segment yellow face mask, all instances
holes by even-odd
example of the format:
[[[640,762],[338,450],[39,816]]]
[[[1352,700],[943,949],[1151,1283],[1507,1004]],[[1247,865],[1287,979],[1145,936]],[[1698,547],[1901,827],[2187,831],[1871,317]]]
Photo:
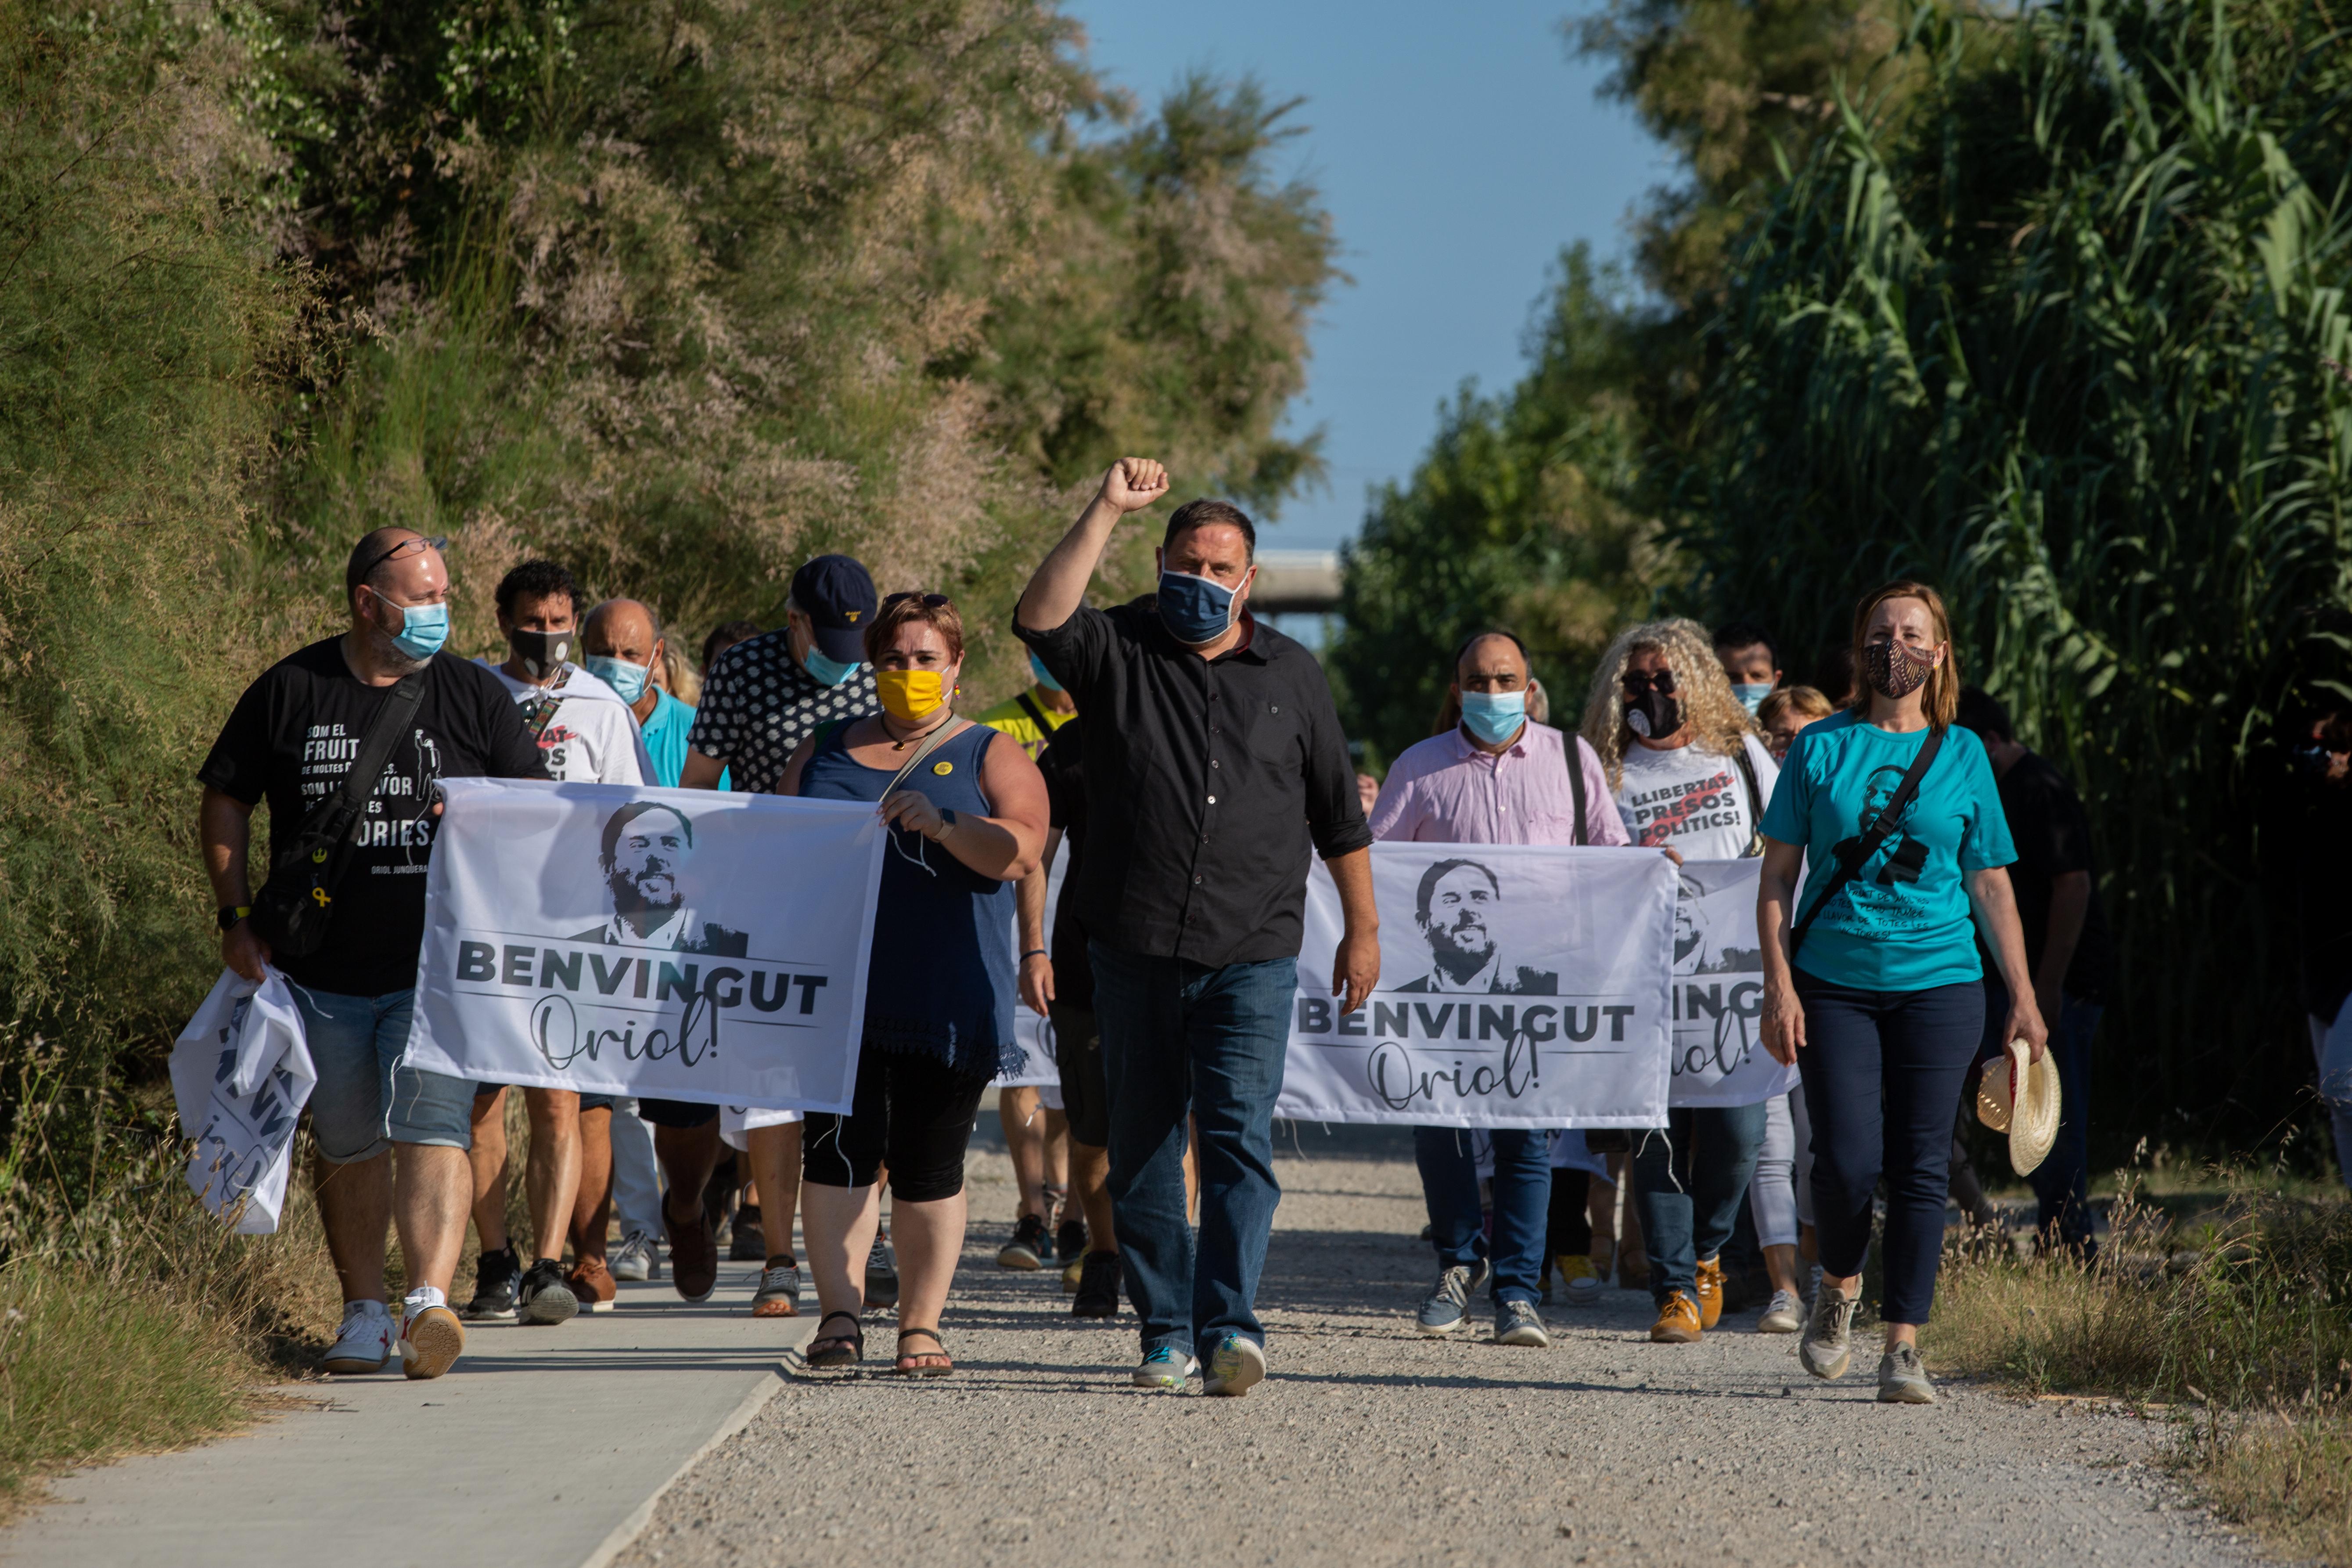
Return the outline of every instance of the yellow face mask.
[[[903,722],[917,722],[935,713],[949,699],[942,674],[935,669],[878,669],[875,676],[879,699],[887,713]]]

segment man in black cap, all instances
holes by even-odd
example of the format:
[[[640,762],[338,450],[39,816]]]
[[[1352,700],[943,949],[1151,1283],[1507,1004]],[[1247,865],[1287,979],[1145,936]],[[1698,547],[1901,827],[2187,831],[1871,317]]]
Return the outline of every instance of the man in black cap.
[[[792,579],[785,627],[733,644],[709,662],[688,739],[680,787],[716,789],[724,772],[736,791],[773,794],[794,747],[822,725],[880,713],[873,671],[864,661],[863,635],[877,609],[877,595],[867,569],[852,557],[830,553],[808,560]],[[667,1181],[664,1209],[675,1288],[688,1300],[705,1300],[716,1281],[718,1261],[714,1226],[699,1200],[721,1153],[717,1106],[648,1099],[640,1102],[640,1115],[656,1128],[656,1152]],[[767,1258],[759,1306],[786,1310],[797,1289],[795,1261],[789,1252],[798,1178],[800,1126],[752,1128],[746,1135],[761,1205],[736,1215],[739,1243],[756,1224]],[[886,1243],[877,1231],[876,1265],[868,1267],[869,1293],[885,1277]]]

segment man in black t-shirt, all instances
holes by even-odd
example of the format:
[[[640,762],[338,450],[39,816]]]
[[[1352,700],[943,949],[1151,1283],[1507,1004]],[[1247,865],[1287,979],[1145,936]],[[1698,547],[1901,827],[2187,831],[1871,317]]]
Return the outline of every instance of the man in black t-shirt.
[[[342,1327],[322,1364],[333,1373],[379,1371],[389,1359],[395,1331],[383,1301],[386,1227],[395,1211],[411,1286],[397,1339],[407,1376],[438,1377],[463,1350],[463,1330],[446,1300],[464,1237],[471,1186],[467,1156],[472,1084],[403,1065],[425,920],[425,873],[437,825],[436,781],[451,776],[545,778],[540,755],[514,704],[491,671],[440,650],[447,634],[448,576],[436,542],[404,529],[381,529],[360,541],[345,568],[351,630],[299,650],[268,670],[245,691],[201,769],[200,842],[219,909],[224,963],[251,981],[273,963],[290,984],[318,1079],[309,1107],[321,1163],[317,1195],[345,1301]],[[313,806],[339,789],[394,686],[413,675],[423,693],[354,826],[323,943],[307,956],[275,955],[250,921],[249,817],[262,801],[269,803],[273,865]],[[396,1186],[389,1152],[400,1148]]]
[[[1017,889],[1022,958],[1019,981],[1024,1003],[1050,1018],[1070,1145],[1069,1177],[1073,1195],[1084,1213],[1087,1245],[1071,1311],[1080,1318],[1111,1318],[1119,1310],[1120,1265],[1108,1187],[1109,1096],[1096,1016],[1093,977],[1076,896],[1085,840],[1086,806],[1079,719],[1071,719],[1055,730],[1038,759],[1049,796],[1049,833],[1041,866]],[[1069,858],[1049,940],[1043,928],[1045,885],[1057,849],[1066,846]]]
[[[2087,1257],[2093,1247],[2087,1197],[2087,1090],[2092,1039],[2113,982],[2113,946],[2097,890],[2087,813],[2077,793],[2053,764],[2016,742],[2004,706],[1979,689],[1961,692],[1956,721],[1981,739],[1993,769],[2017,858],[2009,869],[2040,1008],[2050,1028],[2049,1046],[2061,1079],[2062,1121],[2052,1152],[2029,1177],[2038,1200],[2038,1226],[2044,1237]],[[1995,964],[1986,962],[1988,1031],[1981,1057],[2000,1055],[2000,1020],[2008,1017],[2008,997]]]

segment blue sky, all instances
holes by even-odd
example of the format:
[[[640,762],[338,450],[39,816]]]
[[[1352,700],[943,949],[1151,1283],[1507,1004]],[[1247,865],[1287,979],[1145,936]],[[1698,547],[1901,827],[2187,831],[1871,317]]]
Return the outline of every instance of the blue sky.
[[[1305,174],[1320,187],[1355,284],[1337,289],[1316,321],[1307,395],[1293,411],[1294,429],[1325,428],[1329,488],[1292,500],[1263,542],[1274,548],[1330,547],[1357,529],[1368,484],[1406,475],[1433,432],[1436,409],[1466,376],[1495,391],[1520,375],[1522,332],[1560,247],[1582,237],[1603,258],[1624,253],[1626,212],[1645,189],[1672,179],[1670,162],[1622,106],[1596,100],[1600,66],[1570,58],[1558,26],[1576,0],[1412,5],[1394,0],[1065,0],[1065,11],[1085,25],[1097,70],[1150,107],[1191,67],[1257,77],[1276,98],[1305,97],[1294,119],[1308,130],[1285,148],[1279,173]]]

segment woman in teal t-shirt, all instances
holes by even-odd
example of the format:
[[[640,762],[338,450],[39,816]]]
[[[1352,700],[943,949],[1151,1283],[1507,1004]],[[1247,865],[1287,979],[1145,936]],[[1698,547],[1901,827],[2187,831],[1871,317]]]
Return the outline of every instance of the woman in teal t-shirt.
[[[1916,1327],[1927,1318],[1940,1254],[1953,1121],[1983,1033],[1984,991],[1976,933],[1995,955],[2012,1000],[2003,1039],[2024,1039],[2038,1061],[2046,1034],[2033,999],[2018,915],[2005,867],[2016,858],[1982,742],[1951,723],[1961,683],[1944,605],[1934,588],[1905,580],[1864,597],[1853,622],[1858,693],[1848,710],[1805,728],[1789,752],[1761,826],[1766,841],[1758,921],[1765,955],[1764,1044],[1779,1061],[1800,1065],[1812,1132],[1812,1183],[1823,1279],[1800,1351],[1808,1370],[1825,1379],[1843,1375],[1850,1360],[1850,1329],[1881,1175],[1888,1191],[1884,1258],[1886,1350],[1879,1378],[1882,1401],[1931,1404],[1936,1396],[1916,1355]],[[1889,833],[1852,879],[1827,895],[1843,846],[1880,816],[1932,736],[1940,747]],[[1811,864],[1801,916],[1811,922],[1797,944],[1799,873]]]

